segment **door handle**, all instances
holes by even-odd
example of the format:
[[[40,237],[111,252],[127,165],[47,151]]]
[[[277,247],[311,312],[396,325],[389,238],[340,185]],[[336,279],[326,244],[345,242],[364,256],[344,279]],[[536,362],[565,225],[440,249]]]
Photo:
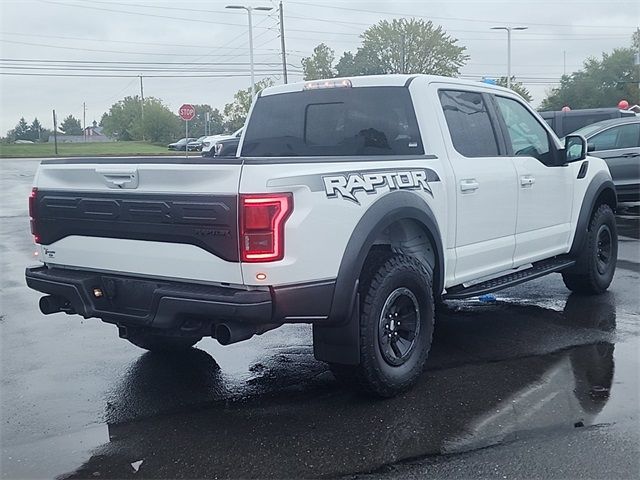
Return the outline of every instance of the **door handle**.
[[[526,175],[528,176],[524,176],[520,177],[520,182],[521,186],[526,187],[531,187],[535,182],[535,178],[532,176]]]
[[[629,152],[631,153],[627,153],[620,156],[628,158],[640,156],[640,153]]]
[[[479,184],[476,179],[465,179],[460,181],[460,186],[461,192],[472,192],[478,189],[479,188]]]

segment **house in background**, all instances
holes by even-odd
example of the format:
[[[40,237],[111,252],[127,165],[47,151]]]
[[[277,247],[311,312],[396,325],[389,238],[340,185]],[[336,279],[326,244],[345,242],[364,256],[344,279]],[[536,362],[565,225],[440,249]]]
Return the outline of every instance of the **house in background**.
[[[94,142],[112,142],[115,140],[107,136],[103,133],[102,127],[98,126],[97,122],[94,120],[91,126],[86,126],[82,135],[70,135],[58,134],[57,139],[58,143],[71,143]],[[54,136],[50,134],[49,142],[54,142]]]
[[[90,141],[110,141],[112,140],[103,133],[103,128],[99,126],[94,119],[91,126],[85,127],[84,132],[85,137],[90,137],[93,139]]]

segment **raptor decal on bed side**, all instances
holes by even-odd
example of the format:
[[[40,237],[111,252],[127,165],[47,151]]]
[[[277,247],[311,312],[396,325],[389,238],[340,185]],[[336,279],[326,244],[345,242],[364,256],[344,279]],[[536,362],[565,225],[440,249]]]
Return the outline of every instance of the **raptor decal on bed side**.
[[[342,174],[326,175],[322,177],[327,198],[335,198],[340,197],[359,204],[355,194],[361,190],[369,194],[375,194],[379,189],[387,187],[391,190],[405,189],[410,190],[422,190],[429,193],[433,198],[433,194],[429,181],[440,181],[437,173],[430,169],[408,169],[404,170],[394,170],[346,173]]]

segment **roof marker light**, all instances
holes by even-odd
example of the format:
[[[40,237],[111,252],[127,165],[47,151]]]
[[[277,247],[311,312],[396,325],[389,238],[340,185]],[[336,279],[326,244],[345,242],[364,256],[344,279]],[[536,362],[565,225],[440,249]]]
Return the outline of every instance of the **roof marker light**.
[[[352,82],[348,79],[336,79],[334,80],[311,81],[305,83],[304,88],[306,90],[310,90],[330,88],[348,88],[352,87]]]

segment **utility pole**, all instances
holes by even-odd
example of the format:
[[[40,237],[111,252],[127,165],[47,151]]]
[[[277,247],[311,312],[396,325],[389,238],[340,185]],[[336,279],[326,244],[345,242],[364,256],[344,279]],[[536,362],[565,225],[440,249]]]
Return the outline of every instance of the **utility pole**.
[[[53,111],[54,137],[55,154],[56,156],[58,155],[57,136],[57,121],[55,109]]]
[[[284,27],[283,10],[283,5],[281,0],[279,3],[279,9],[280,31],[281,48],[282,58],[282,65],[284,85],[288,83],[287,69],[286,60],[285,37]]]
[[[143,76],[139,75],[140,82],[140,86],[141,104],[140,102],[141,110],[141,119],[142,135],[142,139],[144,142],[144,101],[143,80]]]
[[[86,102],[83,102],[83,132],[84,142],[88,141],[87,140],[86,135],[87,137],[86,126]]]

